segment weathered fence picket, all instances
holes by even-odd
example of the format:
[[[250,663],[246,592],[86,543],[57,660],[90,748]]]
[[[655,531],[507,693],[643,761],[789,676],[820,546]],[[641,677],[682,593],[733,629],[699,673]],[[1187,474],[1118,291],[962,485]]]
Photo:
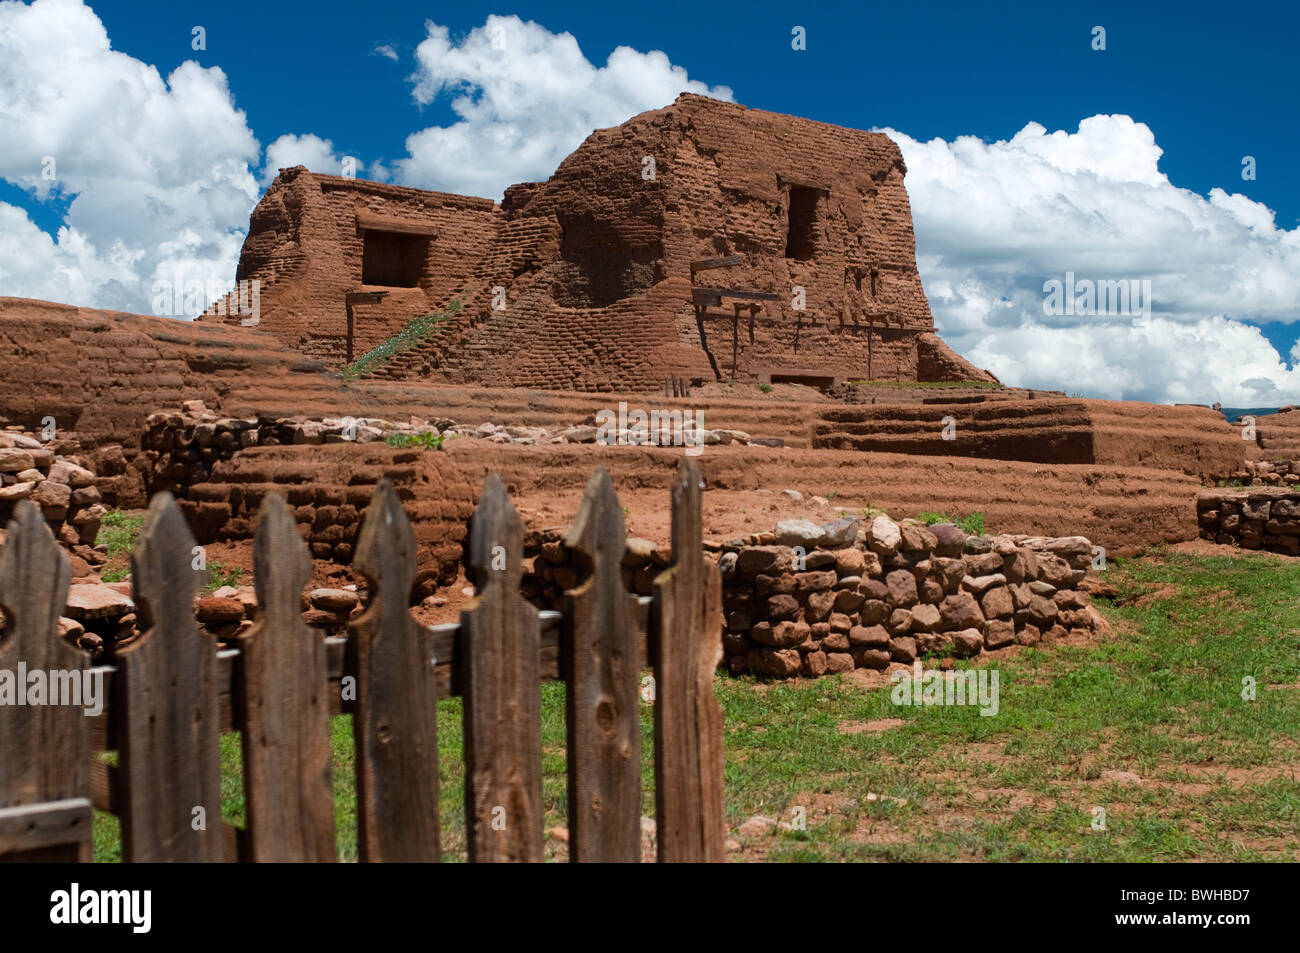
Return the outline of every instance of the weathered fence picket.
[[[460,635],[463,655],[467,848],[471,862],[543,860],[542,818],[540,696],[537,689],[540,625],[536,609],[520,595],[523,526],[498,475],[488,474],[471,521],[466,567],[478,595],[462,613]]]
[[[366,576],[373,592],[368,610],[353,624],[348,646],[355,652],[356,703],[354,721],[357,772],[358,854],[362,861],[437,861],[440,857],[436,688],[433,657],[422,629],[410,615],[408,601],[418,566],[414,535],[393,485],[383,480],[370,504],[357,543],[353,564]]]
[[[119,780],[131,793],[121,801],[123,859],[144,862],[175,861],[219,862],[223,859],[218,717],[215,682],[216,644],[199,634],[193,606],[200,578],[196,570],[197,545],[171,493],[162,492],[153,498],[131,561],[133,585],[143,634],[118,653]]]
[[[0,706],[0,860],[90,860],[91,805],[120,815],[125,860],[333,861],[336,857],[329,716],[350,712],[356,746],[358,854],[362,861],[440,860],[437,699],[455,693],[464,695],[466,842],[471,862],[543,860],[540,681],[557,677],[566,681],[569,852],[573,862],[641,860],[641,671],[653,664],[659,860],[722,860],[722,722],[711,684],[722,648],[718,567],[701,552],[701,478],[693,461],[685,460],[673,483],[673,557],[649,600],[630,595],[621,580],[627,528],[617,494],[604,468],[594,471],[565,543],[590,570],[558,612],[540,613],[521,596],[523,527],[501,480],[489,474],[471,522],[466,565],[477,592],[457,623],[424,628],[407,608],[416,569],[415,537],[396,490],[384,481],[368,506],[355,549],[354,567],[367,577],[370,601],[345,638],[325,639],[301,620],[302,592],[310,577],[310,561],[290,506],[273,494],[262,503],[254,544],[255,622],[224,651],[198,630],[193,611],[201,554],[174,500],[166,493],[155,496],[132,558],[134,591],[143,633],[92,674],[103,679],[109,707],[91,719],[78,706]],[[70,579],[69,563],[34,505],[17,505],[0,562],[0,601],[8,624],[0,634],[0,671],[26,667],[82,673],[89,661],[56,634]],[[219,733],[240,729],[247,826],[237,830],[221,820]],[[95,750],[118,752],[117,768],[91,756]]]
[[[713,680],[721,655],[722,606],[720,570],[704,557],[700,543],[702,532],[702,479],[694,462],[684,457],[672,485],[672,565],[655,580],[658,637],[655,641],[654,666],[656,700],[655,757],[658,854],[660,862],[721,862],[724,858],[723,836],[725,828],[723,786],[722,712],[713,692]]]
[[[18,706],[16,697],[0,707],[0,859],[68,861],[90,861],[91,827],[89,727],[81,709],[54,705]],[[62,671],[80,674],[88,668],[88,657],[57,638],[58,619],[62,615],[71,578],[71,568],[36,506],[25,500],[17,504],[0,564],[0,604],[8,619],[7,631],[0,633],[0,669],[13,673],[13,691],[25,692],[27,687],[18,676],[20,662],[28,671]]]
[[[254,554],[254,579],[259,609],[254,626],[238,638],[240,652],[237,700],[244,763],[249,860],[273,862],[327,862],[336,860],[334,812],[330,765],[328,676],[325,641],[301,620],[301,594],[311,575],[311,561],[284,498],[270,493],[260,506]]]
[[[625,517],[607,471],[600,466],[589,479],[579,513],[565,540],[567,546],[589,560],[592,575],[567,595],[566,657],[569,838],[571,859],[581,862],[638,862],[641,858],[640,710],[638,686],[639,666],[636,618],[637,600],[625,589],[620,571],[626,543]]]

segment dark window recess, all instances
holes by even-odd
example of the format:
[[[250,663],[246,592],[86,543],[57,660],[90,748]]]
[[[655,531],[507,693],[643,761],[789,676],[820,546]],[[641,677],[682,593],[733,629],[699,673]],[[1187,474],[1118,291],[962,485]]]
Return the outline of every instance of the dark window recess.
[[[392,287],[416,287],[423,272],[428,252],[429,237],[425,236],[401,234],[367,230],[364,235],[362,284]]]
[[[788,229],[785,257],[798,260],[811,260],[814,256],[816,246],[815,233],[817,207],[819,195],[817,189],[805,187],[791,186],[789,196]]]

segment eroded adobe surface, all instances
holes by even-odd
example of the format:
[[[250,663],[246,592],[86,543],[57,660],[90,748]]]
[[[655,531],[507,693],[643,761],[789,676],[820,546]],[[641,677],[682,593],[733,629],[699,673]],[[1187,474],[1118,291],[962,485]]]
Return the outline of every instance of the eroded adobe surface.
[[[512,186],[500,203],[317,174],[300,167],[283,171],[254,211],[237,278],[260,281],[260,326],[293,347],[339,367],[390,337],[415,316],[465,303],[419,345],[376,372],[381,376],[589,390],[655,386],[671,373],[702,381],[734,377],[826,383],[838,379],[993,380],[946,347],[937,336],[919,277],[901,153],[888,137],[684,94],[672,105],[594,133],[544,182]]]

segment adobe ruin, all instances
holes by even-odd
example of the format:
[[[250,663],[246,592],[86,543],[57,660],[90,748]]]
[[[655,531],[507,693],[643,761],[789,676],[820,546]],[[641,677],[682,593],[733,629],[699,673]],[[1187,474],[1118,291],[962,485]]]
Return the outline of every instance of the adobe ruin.
[[[597,391],[660,386],[669,375],[694,381],[740,379],[825,385],[848,379],[994,381],[939,340],[915,263],[915,242],[900,150],[887,136],[684,94],[671,105],[592,133],[546,182],[513,185],[500,202],[312,173],[301,166],[282,170],[252,214],[236,280],[260,282],[259,328],[332,368],[343,367],[398,333],[417,315],[438,314],[438,326],[409,350],[368,372],[379,377]],[[204,319],[238,323],[240,316],[212,313]]]

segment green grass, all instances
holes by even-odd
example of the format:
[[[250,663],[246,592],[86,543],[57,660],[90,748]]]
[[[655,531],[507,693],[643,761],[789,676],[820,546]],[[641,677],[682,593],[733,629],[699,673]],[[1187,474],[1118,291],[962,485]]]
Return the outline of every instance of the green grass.
[[[950,522],[955,524],[964,532],[971,535],[981,535],[985,533],[985,517],[981,511],[975,511],[964,517],[951,517],[945,514],[929,511],[919,513],[917,519],[928,526],[939,523]]]
[[[202,594],[206,596],[225,586],[238,587],[241,583],[246,570],[242,567],[228,567],[216,560],[208,564],[208,581],[202,588]]]
[[[393,433],[385,437],[385,442],[388,446],[397,447],[413,447],[429,450],[440,450],[447,439],[454,438],[455,434],[437,434],[430,432],[423,432],[416,434]]]
[[[96,545],[106,546],[109,559],[100,575],[104,582],[116,582],[125,579],[129,574],[129,557],[143,524],[145,516],[144,512],[129,512],[118,510],[109,510],[102,519],[100,529],[96,539]]]
[[[1300,560],[1255,553],[1236,557],[1162,553],[1112,564],[1106,576],[1119,592],[1113,603],[1097,602],[1117,633],[1094,644],[1027,649],[994,659],[1000,678],[1000,713],[984,718],[972,707],[897,708],[883,688],[870,688],[856,675],[785,683],[720,675],[716,690],[726,715],[726,809],[738,860],[1250,861],[1300,860]],[[441,814],[447,859],[465,858],[460,699],[439,702]],[[542,686],[543,798],[547,828],[566,825],[563,684]],[[331,720],[339,857],[356,857],[356,805],[350,717]],[[223,815],[229,823],[243,823],[237,734],[222,741]],[[653,818],[652,727],[649,706],[642,706],[642,814]],[[737,834],[738,825],[757,815],[789,822],[799,807],[807,817],[806,829]],[[119,859],[115,819],[96,814],[95,859]],[[1105,808],[1108,830],[1094,832],[1090,822],[1095,808]],[[1242,678],[1257,680],[1256,700],[1242,699]],[[1131,786],[1105,773],[1130,771],[1142,780]],[[854,730],[889,718],[886,731]],[[548,834],[548,855],[560,853]]]
[[[426,314],[415,317],[398,333],[342,369],[342,375],[345,380],[359,379],[388,365],[395,356],[415,346],[434,333],[448,320],[460,312],[465,295],[451,300],[445,310]]]

